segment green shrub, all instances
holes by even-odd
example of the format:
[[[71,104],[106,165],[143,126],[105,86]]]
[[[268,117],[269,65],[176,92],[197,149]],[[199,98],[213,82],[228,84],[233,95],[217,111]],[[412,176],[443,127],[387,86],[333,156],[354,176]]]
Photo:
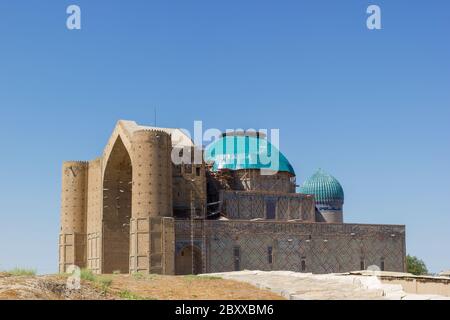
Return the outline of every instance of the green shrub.
[[[199,280],[217,280],[222,279],[219,277],[211,276],[207,276],[189,275],[185,275],[184,278],[190,281]]]
[[[190,275],[186,275],[183,277],[187,280],[191,281],[193,280],[197,280],[199,277],[195,275],[191,275],[193,274]]]
[[[96,276],[93,274],[91,270],[87,269],[82,269],[80,273],[80,278],[83,280],[90,281],[94,282],[96,280]]]
[[[100,288],[103,294],[106,294],[108,290],[112,283],[112,279],[108,277],[100,276],[98,278],[97,276],[95,282],[99,284],[100,286]]]
[[[132,272],[132,277],[136,280],[140,280],[145,279],[145,275],[143,273],[135,272],[133,274]]]
[[[415,275],[426,275],[428,274],[428,270],[423,260],[420,259],[414,256],[408,255],[407,256],[407,269],[408,273],[411,273]]]
[[[199,276],[198,278],[202,279],[211,280],[221,280],[222,278],[215,276]]]
[[[146,277],[146,279],[151,280],[156,279],[158,276],[158,274],[147,274]]]
[[[107,277],[99,277],[96,279],[96,283],[97,282],[103,287],[110,287],[112,283],[113,280],[111,278]]]
[[[125,290],[119,292],[119,297],[126,300],[157,300],[153,298],[145,298],[131,292],[127,290]]]
[[[86,269],[82,269],[80,273],[80,278],[83,280],[89,281],[94,283],[98,285],[100,288],[103,294],[106,294],[108,289],[111,285],[113,280],[109,277],[104,276],[100,275],[96,275],[90,270]]]

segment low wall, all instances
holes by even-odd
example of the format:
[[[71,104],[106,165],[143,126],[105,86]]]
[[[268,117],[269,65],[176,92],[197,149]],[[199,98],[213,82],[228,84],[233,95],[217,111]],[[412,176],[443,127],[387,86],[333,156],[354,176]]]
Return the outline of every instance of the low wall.
[[[404,291],[408,293],[417,294],[425,294],[440,295],[450,297],[450,278],[430,277],[406,276],[381,276],[380,279],[383,283],[390,284],[398,284],[402,286]]]

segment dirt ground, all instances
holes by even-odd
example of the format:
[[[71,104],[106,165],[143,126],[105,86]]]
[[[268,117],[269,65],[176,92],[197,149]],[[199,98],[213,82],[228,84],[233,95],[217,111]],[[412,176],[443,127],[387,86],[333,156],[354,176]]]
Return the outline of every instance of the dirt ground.
[[[32,300],[161,300],[195,300],[199,299],[212,300],[274,300],[283,299],[282,297],[265,290],[261,290],[251,285],[234,281],[211,277],[183,276],[138,275],[108,275],[96,277],[93,281],[81,280],[81,290],[69,290],[66,285],[67,277],[62,275],[34,276],[15,276],[5,273],[0,273],[0,300],[17,300],[21,299]]]

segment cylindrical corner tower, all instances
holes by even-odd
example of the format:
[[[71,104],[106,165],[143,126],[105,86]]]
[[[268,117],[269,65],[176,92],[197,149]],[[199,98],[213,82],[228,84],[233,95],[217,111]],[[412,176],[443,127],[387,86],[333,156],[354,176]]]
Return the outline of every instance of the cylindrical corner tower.
[[[172,169],[171,154],[172,148],[171,137],[168,133],[158,130],[140,130],[133,133],[131,153],[133,169],[132,212],[130,246],[130,272],[163,273],[171,273],[165,268],[173,263],[165,261],[174,257],[163,247],[164,237],[162,217],[173,217],[172,200]]]
[[[162,131],[154,130],[142,130],[137,132],[133,135],[132,150],[133,174],[132,218],[162,217],[170,217],[173,215],[172,208],[172,176],[171,153],[171,139],[170,135]]]
[[[88,174],[88,162],[66,162],[63,164],[62,177],[61,223],[59,246],[59,272],[65,272],[70,265],[75,265],[81,268],[85,267],[86,263],[86,222],[87,200],[86,193]]]

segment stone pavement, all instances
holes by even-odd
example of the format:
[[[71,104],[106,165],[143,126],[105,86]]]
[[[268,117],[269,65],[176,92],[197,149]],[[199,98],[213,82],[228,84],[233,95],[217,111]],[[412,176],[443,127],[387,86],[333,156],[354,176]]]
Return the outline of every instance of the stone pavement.
[[[287,271],[273,271],[269,272],[261,271],[240,271],[238,272],[232,272],[208,274],[207,276],[214,276],[248,283],[262,289],[266,289],[278,294],[289,300],[377,300],[381,299],[398,300],[448,300],[450,298],[436,295],[421,295],[405,293],[401,285],[384,284],[375,276],[369,276],[346,274],[333,274],[315,275],[307,273],[299,273]]]

